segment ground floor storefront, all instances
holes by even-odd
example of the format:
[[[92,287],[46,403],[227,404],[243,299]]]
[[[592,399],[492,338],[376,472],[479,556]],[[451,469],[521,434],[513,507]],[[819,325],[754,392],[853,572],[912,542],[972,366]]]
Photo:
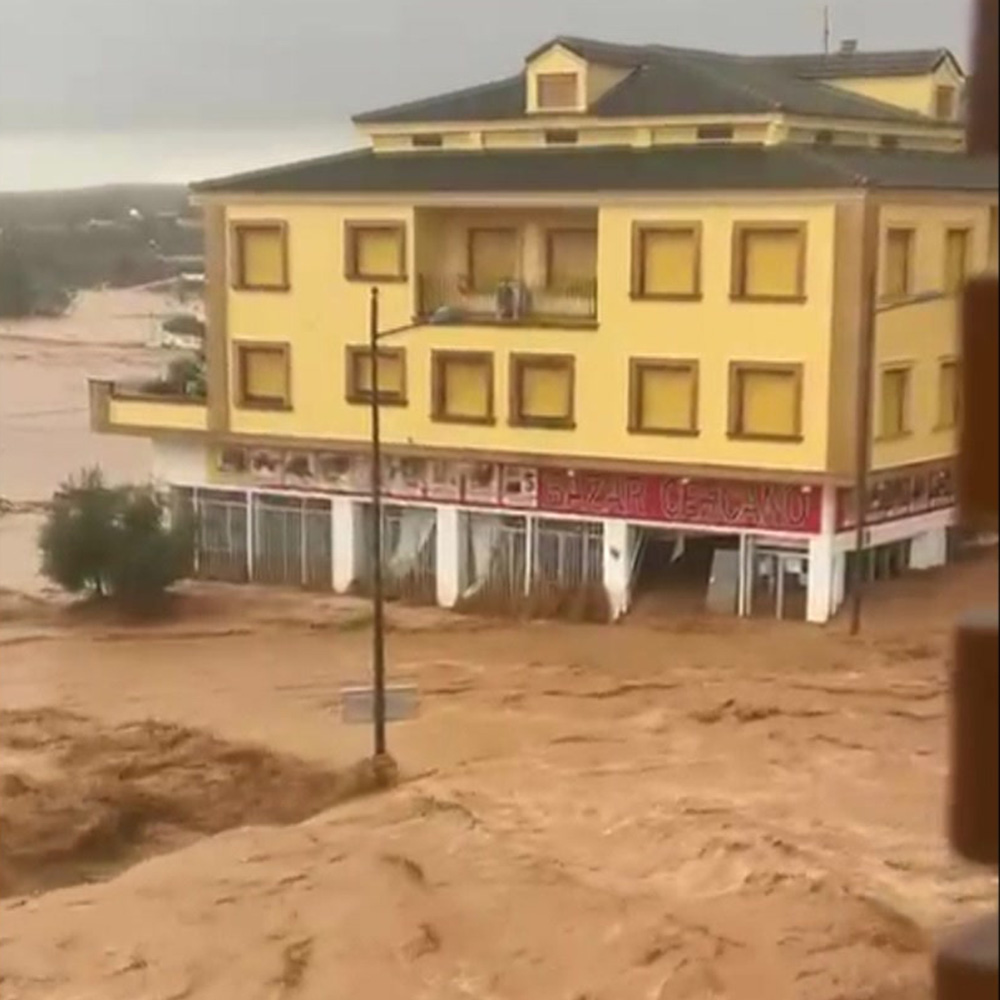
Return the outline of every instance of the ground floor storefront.
[[[852,493],[831,484],[773,482],[528,467],[492,463],[389,459],[383,478],[383,566],[391,596],[469,610],[526,610],[598,620],[616,619],[644,600],[667,612],[713,612],[827,622],[843,605],[857,555]],[[156,476],[196,525],[197,575],[213,579],[363,592],[371,576],[373,517],[369,500],[370,472],[363,456],[227,448],[221,453],[174,442],[156,444]],[[867,580],[877,580],[944,564],[954,509],[950,468],[939,464],[876,476],[867,514],[862,572]]]

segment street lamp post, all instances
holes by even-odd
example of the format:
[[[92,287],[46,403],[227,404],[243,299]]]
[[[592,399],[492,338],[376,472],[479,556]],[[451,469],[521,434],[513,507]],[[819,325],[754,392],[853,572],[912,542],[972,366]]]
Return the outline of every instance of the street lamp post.
[[[371,481],[370,494],[373,521],[372,540],[372,611],[373,633],[372,663],[374,750],[376,760],[387,757],[386,720],[385,630],[385,612],[383,558],[382,450],[381,445],[379,368],[379,342],[387,337],[399,335],[425,325],[443,325],[455,321],[460,315],[451,309],[441,308],[425,319],[402,326],[383,331],[379,330],[379,289],[373,286],[370,291],[368,343],[371,369],[370,410]]]

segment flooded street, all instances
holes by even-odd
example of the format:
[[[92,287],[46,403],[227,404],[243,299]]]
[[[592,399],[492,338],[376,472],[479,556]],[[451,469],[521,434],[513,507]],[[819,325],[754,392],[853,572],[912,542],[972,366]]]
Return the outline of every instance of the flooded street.
[[[277,998],[628,1000],[929,1000],[929,934],[967,905],[989,904],[996,882],[953,860],[944,833],[949,635],[957,611],[996,593],[996,553],[880,586],[869,601],[863,637],[851,640],[840,623],[827,628],[693,616],[629,621],[617,626],[492,622],[392,605],[388,649],[391,679],[417,683],[420,715],[390,728],[390,746],[402,769],[399,787],[372,797],[347,794],[358,761],[370,753],[370,732],[340,720],[340,689],[369,676],[370,613],[364,600],[199,584],[183,586],[175,621],[132,627],[9,591],[38,591],[32,540],[41,516],[32,510],[0,516],[0,806],[0,999],[5,1000],[273,1000]],[[21,511],[81,465],[100,463],[113,479],[149,476],[149,445],[137,439],[96,437],[87,429],[85,376],[152,373],[162,359],[149,345],[154,296],[83,296],[74,318],[0,328],[0,492]]]

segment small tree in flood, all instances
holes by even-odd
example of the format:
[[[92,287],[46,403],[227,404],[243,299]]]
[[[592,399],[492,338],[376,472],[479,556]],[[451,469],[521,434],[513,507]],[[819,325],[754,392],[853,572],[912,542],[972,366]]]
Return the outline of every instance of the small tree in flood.
[[[110,599],[130,611],[151,612],[159,606],[168,587],[191,572],[191,526],[170,521],[167,506],[151,487],[128,486],[108,487],[99,469],[88,469],[64,483],[56,493],[40,535],[43,573],[66,591]]]

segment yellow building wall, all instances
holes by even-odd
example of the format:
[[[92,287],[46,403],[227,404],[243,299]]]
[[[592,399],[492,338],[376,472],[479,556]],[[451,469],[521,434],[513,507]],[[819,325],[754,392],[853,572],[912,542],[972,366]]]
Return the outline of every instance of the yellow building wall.
[[[935,96],[937,86],[954,86],[958,92],[957,97],[961,94],[962,81],[947,59],[934,73],[921,76],[845,78],[829,81],[833,85],[857,94],[924,114],[932,117],[936,117]]]
[[[832,281],[833,205],[820,202],[790,203],[765,199],[742,203],[609,205],[599,210],[599,330],[492,326],[423,327],[401,335],[395,345],[406,349],[409,406],[383,409],[383,431],[386,443],[584,458],[593,457],[730,466],[746,469],[823,470],[828,432],[827,378]],[[288,222],[291,283],[290,293],[229,291],[229,330],[232,339],[290,342],[293,409],[287,413],[232,409],[232,433],[365,441],[369,432],[367,409],[345,401],[344,346],[366,342],[368,286],[345,280],[341,245],[344,222],[350,219],[393,219],[407,222],[410,275],[415,274],[414,219],[422,220],[415,242],[420,257],[453,245],[453,232],[469,219],[429,218],[412,208],[360,205],[230,206],[230,219],[281,218]],[[732,303],[729,298],[732,227],[735,222],[780,221],[808,224],[807,301],[802,304]],[[804,365],[803,441],[786,443],[734,440],[728,437],[729,366],[732,361],[792,362]],[[702,303],[632,301],[629,290],[632,229],[634,222],[668,222],[692,219],[703,224]],[[693,438],[634,435],[627,433],[629,357],[696,358],[700,364],[700,434]],[[576,429],[570,430],[510,427],[508,354],[533,351],[576,355]],[[491,426],[465,426],[431,421],[431,349],[488,350],[495,352],[496,423]],[[414,290],[409,282],[382,285],[382,327],[387,328],[412,322]]]
[[[203,432],[207,430],[207,406],[203,403],[199,404],[166,400],[161,401],[148,399],[118,398],[112,396],[109,401],[108,414],[108,422],[111,427],[152,427],[178,431]]]

